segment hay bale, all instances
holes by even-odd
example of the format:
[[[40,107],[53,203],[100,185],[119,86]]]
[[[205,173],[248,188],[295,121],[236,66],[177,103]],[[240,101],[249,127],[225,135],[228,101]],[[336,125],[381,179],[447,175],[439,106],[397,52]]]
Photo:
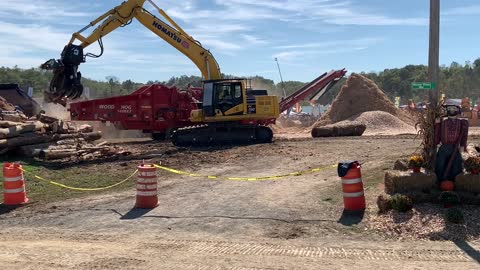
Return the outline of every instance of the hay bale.
[[[436,180],[435,174],[422,172],[420,173],[414,173],[407,171],[390,170],[386,171],[384,180],[385,188],[385,192],[388,194],[403,193],[411,191],[417,191],[430,190],[434,188]]]
[[[406,171],[408,171],[409,167],[408,166],[408,160],[404,159],[400,159],[396,161],[395,161],[394,165],[393,170]]]
[[[366,129],[366,125],[359,123],[350,123],[348,124],[336,125],[338,124],[324,126],[322,127],[317,127],[313,128],[311,133],[312,137],[329,137],[352,136],[361,136]]]
[[[455,190],[458,191],[469,192],[476,193],[480,193],[480,175],[466,174],[461,174],[457,176],[456,175],[455,184]]]

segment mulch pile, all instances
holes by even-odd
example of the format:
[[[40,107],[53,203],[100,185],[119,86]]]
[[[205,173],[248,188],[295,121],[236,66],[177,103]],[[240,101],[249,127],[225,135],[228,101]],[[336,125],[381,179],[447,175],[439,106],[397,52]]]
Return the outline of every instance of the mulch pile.
[[[383,131],[407,129],[410,132],[414,132],[414,121],[411,116],[405,112],[398,109],[394,105],[380,88],[371,80],[359,74],[352,74],[348,79],[332,104],[330,110],[325,113],[315,125],[314,128],[334,124],[346,124],[342,121],[350,122],[355,121],[366,125],[368,131],[381,129]]]
[[[388,236],[396,239],[423,240],[431,240],[435,241],[442,240],[477,240],[480,235],[480,209],[476,206],[464,205],[463,210],[465,219],[465,223],[461,224],[454,224],[446,221],[444,217],[445,209],[437,205],[428,204],[420,204],[416,206],[410,211],[402,213],[392,210],[385,214],[373,214],[368,216],[367,221],[367,227],[376,231],[384,233]]]

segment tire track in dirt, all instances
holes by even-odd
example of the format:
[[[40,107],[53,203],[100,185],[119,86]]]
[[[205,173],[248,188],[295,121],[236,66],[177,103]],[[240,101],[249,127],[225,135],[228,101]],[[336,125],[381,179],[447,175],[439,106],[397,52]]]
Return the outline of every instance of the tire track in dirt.
[[[312,258],[340,259],[361,260],[403,261],[466,262],[471,262],[472,260],[462,252],[458,250],[408,249],[377,249],[355,248],[323,247],[308,246],[304,247],[265,244],[203,241],[177,240],[164,240],[159,243],[151,243],[147,245],[150,248],[158,246],[164,248],[170,246],[187,252],[220,255],[237,255],[260,256],[272,256],[289,257]]]

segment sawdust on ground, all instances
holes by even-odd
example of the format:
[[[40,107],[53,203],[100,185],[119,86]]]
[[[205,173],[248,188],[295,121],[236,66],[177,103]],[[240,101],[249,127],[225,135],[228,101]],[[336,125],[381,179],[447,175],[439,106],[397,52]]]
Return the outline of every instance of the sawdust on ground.
[[[363,135],[387,135],[410,134],[414,134],[417,132],[413,126],[407,124],[398,118],[394,116],[387,112],[381,111],[367,111],[359,114],[347,120],[341,121],[335,124],[341,125],[355,122],[365,124],[367,128]]]

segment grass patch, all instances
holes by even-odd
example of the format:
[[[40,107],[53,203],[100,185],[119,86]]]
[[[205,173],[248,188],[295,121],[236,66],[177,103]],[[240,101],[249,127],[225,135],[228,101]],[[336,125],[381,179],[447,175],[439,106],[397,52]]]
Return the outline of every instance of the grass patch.
[[[124,183],[118,186],[109,189],[97,191],[82,191],[72,190],[57,186],[42,180],[35,178],[35,174],[47,180],[57,182],[68,186],[82,188],[99,188],[109,186],[119,182],[123,180],[132,174],[136,168],[136,164],[132,163],[127,166],[121,166],[118,162],[82,165],[72,166],[71,164],[63,166],[61,165],[50,166],[31,159],[16,160],[21,163],[23,168],[26,172],[24,174],[26,183],[27,195],[31,202],[44,203],[64,200],[69,198],[82,197],[94,194],[111,193],[134,188],[136,177],[134,176]],[[2,167],[6,159],[2,157],[1,163]]]

